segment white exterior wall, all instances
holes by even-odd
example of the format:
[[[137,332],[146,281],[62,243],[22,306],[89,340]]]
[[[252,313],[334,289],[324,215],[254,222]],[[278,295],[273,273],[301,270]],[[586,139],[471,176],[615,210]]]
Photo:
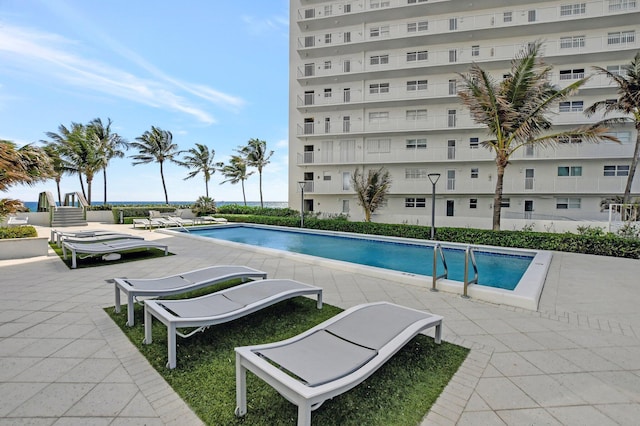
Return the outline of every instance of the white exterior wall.
[[[483,126],[475,124],[458,99],[451,80],[461,81],[458,73],[464,73],[475,60],[498,79],[509,70],[511,60],[526,44],[542,38],[546,62],[554,66],[552,80],[560,86],[576,81],[561,72],[572,71],[578,79],[581,70],[591,75],[593,65],[605,67],[627,64],[640,48],[640,2],[611,0],[585,2],[511,1],[506,8],[497,2],[493,8],[473,3],[460,12],[452,0],[409,3],[405,0],[318,1],[291,0],[289,207],[299,210],[301,203],[299,181],[305,181],[305,208],[326,214],[342,214],[347,199],[350,217],[356,221],[364,216],[343,173],[385,166],[391,173],[393,181],[387,205],[376,213],[374,221],[430,224],[432,187],[425,173],[440,173],[436,203],[437,224],[455,222],[457,226],[474,223],[475,227],[490,227],[495,179],[494,155],[483,147],[471,148],[471,138],[487,139]],[[623,194],[626,176],[604,176],[604,166],[629,166],[636,137],[635,129],[629,124],[612,130],[620,133],[625,143],[575,144],[515,153],[505,175],[504,197],[509,199],[509,207],[503,207],[503,219],[552,220],[597,220],[607,218],[599,209],[602,198]],[[616,96],[605,77],[595,75],[570,101],[583,103],[584,109],[598,100]],[[559,107],[553,123],[568,128],[596,122],[599,116],[587,118],[581,111],[559,112]],[[409,52],[427,52],[425,60],[407,61]],[[637,173],[632,190],[634,196],[640,195],[640,177]],[[561,6],[575,5],[571,10],[585,13],[562,15]],[[579,176],[561,176],[558,168],[568,167]],[[624,42],[608,43],[615,32],[623,33]],[[567,48],[564,37],[575,37],[576,47]],[[407,90],[408,82],[423,82],[418,90]],[[408,149],[409,140],[419,140],[420,147]],[[407,207],[407,199],[419,200],[418,207]],[[455,183],[447,179],[449,173],[455,173]],[[416,23],[416,31],[408,32],[411,23]],[[471,199],[477,200],[476,208],[470,208]],[[525,206],[534,210],[525,215]],[[455,123],[450,115],[455,110]]]

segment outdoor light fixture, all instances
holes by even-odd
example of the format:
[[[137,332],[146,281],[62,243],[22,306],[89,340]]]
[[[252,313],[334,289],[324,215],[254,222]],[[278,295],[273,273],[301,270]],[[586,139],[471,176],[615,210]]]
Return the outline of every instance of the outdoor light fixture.
[[[431,230],[431,240],[434,240],[435,234],[435,206],[436,184],[439,179],[441,175],[440,173],[429,173],[428,177],[432,184],[432,207]]]
[[[301,192],[301,204],[300,215],[301,223],[300,227],[303,228],[304,226],[304,190],[306,183],[305,181],[299,181],[298,184],[300,188]]]

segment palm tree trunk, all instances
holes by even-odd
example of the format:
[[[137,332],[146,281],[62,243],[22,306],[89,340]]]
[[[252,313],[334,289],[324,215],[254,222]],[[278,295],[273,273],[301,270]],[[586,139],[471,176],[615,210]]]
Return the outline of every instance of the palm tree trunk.
[[[60,186],[61,178],[59,177],[55,179],[56,183],[57,190],[58,200],[59,205],[62,206],[61,190]]]
[[[163,172],[163,164],[164,163],[160,162],[160,171],[163,188],[165,197],[165,201],[167,205],[169,204],[168,197],[168,195],[166,187],[165,180]]]
[[[498,160],[497,163],[497,174],[496,185],[493,204],[493,230],[500,230],[501,218],[501,209],[503,190],[503,186],[504,174],[506,165]]]
[[[89,205],[91,205],[91,198],[92,182],[93,176],[86,175],[87,185],[87,193],[88,197],[84,197],[86,198]]]
[[[103,170],[104,188],[104,199],[103,204],[107,205],[107,179],[106,166]]]
[[[263,208],[264,207],[263,202],[262,183],[262,171],[263,170],[259,169],[259,186],[260,198],[261,208]]]
[[[624,204],[630,204],[630,196],[632,185],[635,175],[638,164],[640,153],[640,122],[636,122],[637,137],[635,145],[634,153],[630,167],[625,189],[623,200]]]
[[[84,183],[82,178],[83,176],[81,172],[78,172],[78,174],[80,182],[81,190],[84,197],[87,198],[87,195],[85,190]]]
[[[244,180],[241,180],[242,189],[243,195],[244,206],[246,206],[247,205],[246,200],[245,189],[244,184]]]
[[[208,181],[209,180],[205,178],[205,187],[206,197],[209,198]]]

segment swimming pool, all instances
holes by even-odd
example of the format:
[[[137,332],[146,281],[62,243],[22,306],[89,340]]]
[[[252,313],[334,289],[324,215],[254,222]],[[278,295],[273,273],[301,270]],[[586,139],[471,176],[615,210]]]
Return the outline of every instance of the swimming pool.
[[[320,231],[249,224],[229,224],[224,226],[204,227],[193,227],[179,233],[194,238],[212,239],[220,243],[224,241],[256,248],[302,254],[352,264],[358,264],[370,269],[396,271],[404,277],[421,277],[421,286],[433,275],[433,242],[400,238],[324,231]],[[536,309],[550,259],[550,253],[545,261],[545,252],[482,246],[473,246],[478,269],[478,285],[469,285],[469,295],[490,292],[489,297],[479,297],[486,300],[502,303],[505,295],[518,300],[524,294],[526,302],[514,304],[529,309]],[[438,279],[438,288],[459,292],[464,276],[464,251],[467,245],[442,243],[449,272],[448,279]],[[436,273],[441,274],[444,269],[439,259]]]

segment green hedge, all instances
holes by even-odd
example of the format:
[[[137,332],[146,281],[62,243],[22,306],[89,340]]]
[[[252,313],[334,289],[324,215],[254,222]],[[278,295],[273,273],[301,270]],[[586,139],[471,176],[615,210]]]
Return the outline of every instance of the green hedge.
[[[290,217],[299,216],[299,212],[288,208],[266,208],[250,206],[246,206],[235,204],[229,204],[217,208],[216,211],[219,214],[232,214],[265,216],[286,217]]]
[[[523,231],[498,231],[463,228],[443,228],[437,228],[436,236],[438,240],[450,242],[543,250],[560,251],[618,257],[640,259],[640,240],[623,238],[613,234],[608,234],[601,236],[593,236],[568,233],[550,233]],[[325,220],[305,217],[305,228],[312,229],[381,235],[420,239],[430,239],[430,228],[425,226],[401,224],[389,224],[368,222],[352,222],[341,220]],[[300,217],[281,217],[249,215],[229,215],[224,215],[229,221],[293,227],[298,227],[300,223]]]
[[[21,238],[38,237],[36,229],[32,226],[26,225],[28,226],[4,227],[0,227],[0,239],[10,239]]]
[[[125,221],[124,223],[132,223],[131,220],[127,222],[127,218],[149,218],[149,210],[155,210],[161,213],[172,213],[176,211],[176,206],[134,206],[132,207],[113,207],[112,212],[114,219],[114,223],[119,223],[120,215],[120,211],[122,211]]]

